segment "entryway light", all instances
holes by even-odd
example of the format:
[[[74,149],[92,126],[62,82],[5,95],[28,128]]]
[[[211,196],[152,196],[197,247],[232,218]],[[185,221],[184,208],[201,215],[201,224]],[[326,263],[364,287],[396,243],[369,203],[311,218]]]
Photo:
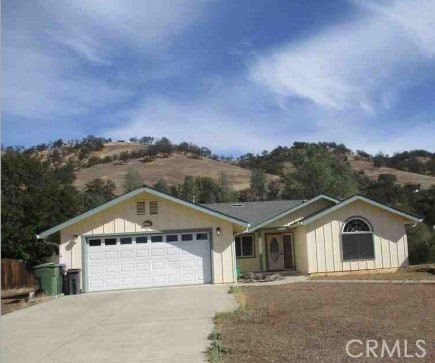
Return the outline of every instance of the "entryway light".
[[[222,228],[218,227],[217,226],[216,231],[217,236],[220,236],[221,234],[221,229]]]

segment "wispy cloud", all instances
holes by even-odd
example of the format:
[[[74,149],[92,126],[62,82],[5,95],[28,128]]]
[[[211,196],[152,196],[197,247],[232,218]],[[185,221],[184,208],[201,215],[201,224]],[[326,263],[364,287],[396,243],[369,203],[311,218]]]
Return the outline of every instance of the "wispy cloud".
[[[134,92],[121,82],[116,82],[117,69],[113,68],[106,74],[95,72],[96,68],[86,68],[86,62],[95,67],[112,65],[114,56],[121,57],[126,48],[138,53],[142,52],[158,56],[179,36],[179,32],[193,22],[203,7],[202,3],[178,1],[164,2],[159,1],[81,0],[62,2],[54,0],[29,2],[7,2],[2,9],[3,26],[2,59],[3,87],[3,113],[16,116],[35,118],[56,118],[93,112],[105,112],[101,109],[122,104]]]
[[[250,78],[278,95],[306,99],[322,107],[339,110],[360,109],[370,114],[375,112],[380,102],[379,97],[390,88],[399,87],[403,78],[414,71],[417,66],[429,61],[435,48],[435,19],[434,2],[430,0],[406,1],[401,0],[378,3],[361,1],[355,2],[364,10],[368,10],[354,20],[336,26],[308,39],[278,47],[258,57],[250,68]]]

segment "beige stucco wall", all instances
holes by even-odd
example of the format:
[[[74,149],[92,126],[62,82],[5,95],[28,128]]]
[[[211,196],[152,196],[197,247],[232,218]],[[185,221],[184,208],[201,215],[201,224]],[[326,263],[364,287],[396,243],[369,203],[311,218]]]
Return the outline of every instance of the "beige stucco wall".
[[[201,229],[212,228],[213,249],[212,254],[213,283],[227,283],[236,281],[235,268],[235,252],[233,242],[233,234],[241,232],[243,228],[221,219],[165,199],[156,197],[145,192],[139,195],[100,212],[75,224],[68,227],[61,231],[60,262],[66,264],[68,268],[82,268],[82,235],[99,235],[142,232],[149,233],[188,229]],[[159,215],[136,215],[136,201],[143,201],[158,200],[159,210]],[[144,228],[141,224],[146,220],[152,220],[153,226]],[[221,227],[221,235],[217,236],[215,227]]]
[[[361,201],[355,201],[305,226],[308,251],[308,272],[313,273],[391,268],[403,267],[408,265],[408,250],[405,226],[405,219],[382,209]],[[370,222],[374,231],[375,260],[342,261],[341,252],[341,231],[346,220],[353,216],[361,216]]]

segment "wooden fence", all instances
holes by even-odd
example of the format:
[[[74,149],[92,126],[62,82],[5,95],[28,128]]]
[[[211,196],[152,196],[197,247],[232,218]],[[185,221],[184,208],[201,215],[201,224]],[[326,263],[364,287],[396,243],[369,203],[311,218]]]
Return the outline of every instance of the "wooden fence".
[[[1,289],[16,289],[26,287],[31,287],[37,285],[37,283],[32,271],[26,262],[21,260],[5,259],[1,259]]]

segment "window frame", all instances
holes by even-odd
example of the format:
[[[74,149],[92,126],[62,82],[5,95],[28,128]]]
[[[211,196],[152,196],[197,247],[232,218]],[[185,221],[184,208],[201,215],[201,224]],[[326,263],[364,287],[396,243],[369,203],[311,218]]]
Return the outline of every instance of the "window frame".
[[[376,258],[375,244],[374,237],[374,231],[371,223],[366,219],[362,217],[358,216],[352,216],[345,221],[341,230],[340,237],[341,258],[342,262],[368,261],[374,261]],[[371,240],[373,249],[373,257],[363,258],[359,256],[356,258],[344,258],[343,237],[345,235],[362,235],[362,234],[366,235],[370,235],[372,236]],[[356,219],[358,219],[362,221],[369,227],[369,231],[346,232],[344,231],[348,223]],[[360,250],[359,245],[358,246],[358,255]]]
[[[239,235],[235,236],[234,241],[235,245],[235,249],[236,259],[255,258],[256,256],[255,239],[255,235],[253,234],[242,234],[244,235]],[[242,247],[243,241],[243,237],[251,237],[252,245],[252,255],[246,255],[246,257],[243,253],[243,245]],[[237,238],[241,239],[240,240],[240,249],[241,255],[239,256],[237,256],[237,245],[236,247],[237,242]]]

